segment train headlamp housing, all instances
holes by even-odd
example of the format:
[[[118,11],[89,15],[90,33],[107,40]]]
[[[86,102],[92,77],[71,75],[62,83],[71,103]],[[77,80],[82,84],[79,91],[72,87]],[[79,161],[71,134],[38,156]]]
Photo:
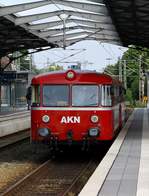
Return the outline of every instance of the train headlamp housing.
[[[44,115],[43,117],[42,115],[42,120],[44,123],[48,123],[50,121],[50,117],[48,115]]]
[[[93,123],[97,123],[99,121],[99,117],[96,115],[92,115],[91,118],[91,122]]]
[[[90,128],[88,134],[89,132],[89,136],[93,137],[97,137],[99,134],[99,128]]]
[[[42,137],[46,137],[50,135],[50,132],[48,128],[39,128],[38,130],[38,134]]]
[[[72,70],[68,70],[66,73],[66,77],[68,80],[72,80],[75,79],[76,75],[74,71]]]

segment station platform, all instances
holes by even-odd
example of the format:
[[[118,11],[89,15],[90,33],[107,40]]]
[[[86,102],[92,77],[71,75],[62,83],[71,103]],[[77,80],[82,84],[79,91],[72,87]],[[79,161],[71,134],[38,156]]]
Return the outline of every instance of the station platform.
[[[86,195],[93,196],[149,196],[149,109],[135,109],[122,130],[105,156],[101,162],[80,193],[79,196],[88,196]]]
[[[0,111],[0,117],[11,115],[15,115],[19,113],[25,112],[29,112],[26,107],[24,108],[17,109],[10,111]]]
[[[6,136],[22,131],[30,128],[31,124],[30,113],[30,111],[24,110],[18,110],[20,111],[8,112],[0,113],[0,138]]]

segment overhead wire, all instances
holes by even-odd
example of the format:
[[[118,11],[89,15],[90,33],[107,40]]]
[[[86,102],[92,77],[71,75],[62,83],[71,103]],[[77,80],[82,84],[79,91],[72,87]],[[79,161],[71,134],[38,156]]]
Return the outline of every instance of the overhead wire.
[[[113,56],[107,49],[106,47],[105,49],[105,47],[102,43],[98,42],[102,47],[109,56],[112,57],[113,60]],[[114,56],[114,58],[115,58],[115,57]]]
[[[111,52],[113,55],[114,56],[117,58],[115,53],[113,49],[109,43],[109,48]]]
[[[134,59],[138,61],[140,59],[138,58],[133,55],[132,55]],[[146,65],[148,66],[148,63],[147,63],[141,59],[141,63],[142,62]],[[137,49],[130,47],[128,47],[134,50],[138,50]],[[120,47],[119,49],[122,51],[122,49]]]
[[[60,63],[62,61],[75,56],[85,51],[83,50],[78,52],[77,52],[68,56],[69,57],[65,57],[53,63]]]

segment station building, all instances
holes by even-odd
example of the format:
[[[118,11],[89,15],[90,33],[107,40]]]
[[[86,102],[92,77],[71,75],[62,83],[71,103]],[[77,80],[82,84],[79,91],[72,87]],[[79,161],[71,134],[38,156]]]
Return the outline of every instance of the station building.
[[[26,99],[26,93],[27,89],[31,82],[33,75],[30,71],[5,71],[0,73],[0,112],[9,111],[13,111],[25,108],[27,104]]]

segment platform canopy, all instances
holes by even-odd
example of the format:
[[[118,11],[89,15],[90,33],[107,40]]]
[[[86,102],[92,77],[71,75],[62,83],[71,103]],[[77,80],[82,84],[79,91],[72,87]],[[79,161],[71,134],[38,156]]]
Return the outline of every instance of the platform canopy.
[[[71,45],[82,40],[95,40],[103,42],[116,44],[121,45],[121,41],[113,23],[111,17],[107,8],[105,4],[102,0],[94,1],[89,1],[81,0],[83,1],[73,0],[34,0],[33,2],[14,5],[1,5],[0,10],[0,56],[3,56],[11,52],[22,49],[28,49],[44,47],[66,47]]]
[[[149,4],[148,0],[81,0],[32,0],[33,2],[19,4],[19,0],[17,5],[13,5],[13,0],[11,5],[0,5],[0,56],[3,56],[14,51],[22,49],[29,49],[47,47],[51,48],[56,47],[66,47],[83,40],[96,40],[100,42],[109,43],[126,46],[133,44],[149,47],[149,19],[148,15],[149,11]]]
[[[107,7],[112,18],[112,20],[114,24],[121,39],[123,46],[133,45],[131,44],[136,45],[144,47],[149,47],[149,0],[105,0],[106,4]]]

